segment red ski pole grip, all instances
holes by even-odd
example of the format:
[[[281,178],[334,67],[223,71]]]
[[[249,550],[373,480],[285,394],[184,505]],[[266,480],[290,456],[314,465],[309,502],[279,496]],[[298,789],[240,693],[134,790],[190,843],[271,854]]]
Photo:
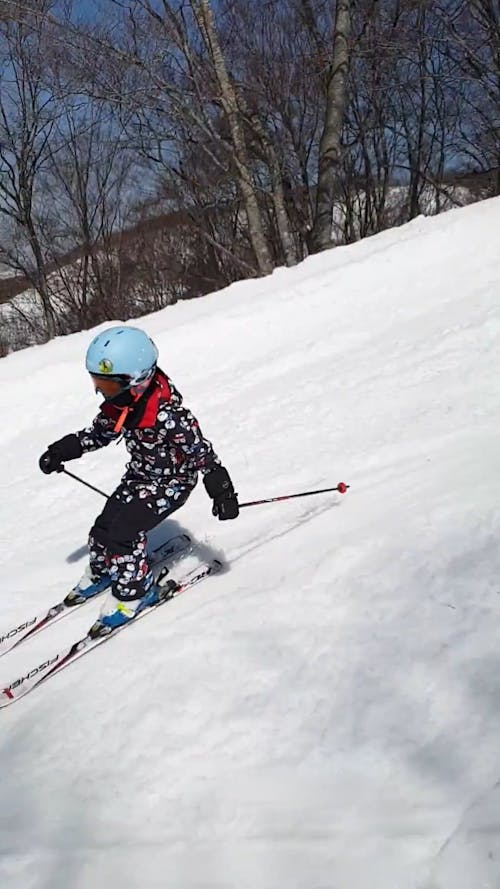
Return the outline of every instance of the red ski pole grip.
[[[342,494],[346,493],[347,490],[349,486],[342,482],[339,482],[337,486],[337,490]]]

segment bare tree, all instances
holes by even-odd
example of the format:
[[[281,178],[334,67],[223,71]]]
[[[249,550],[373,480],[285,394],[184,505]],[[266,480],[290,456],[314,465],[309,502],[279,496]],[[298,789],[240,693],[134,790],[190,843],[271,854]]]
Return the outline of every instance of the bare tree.
[[[43,305],[47,337],[53,336],[57,329],[56,318],[51,302],[46,272],[46,264],[39,223],[44,214],[44,196],[38,188],[41,173],[47,161],[50,141],[58,111],[56,99],[44,83],[44,46],[48,38],[48,31],[43,21],[25,14],[20,22],[10,21],[0,24],[1,87],[0,106],[0,213],[3,219],[2,247],[1,251],[3,262],[28,276],[39,294]],[[44,8],[50,8],[51,3],[45,2]]]
[[[234,161],[238,174],[240,188],[248,221],[249,235],[261,274],[269,274],[272,270],[273,266],[251,172],[244,131],[241,123],[237,92],[234,84],[228,74],[221,48],[209,0],[191,0],[191,4],[213,66],[220,92],[220,100],[228,122],[234,153]]]
[[[118,275],[110,272],[115,266],[115,234],[126,227],[131,207],[130,193],[134,190],[134,161],[130,153],[121,146],[121,128],[117,123],[116,117],[103,101],[88,101],[81,96],[67,97],[63,107],[64,112],[54,130],[44,186],[52,196],[52,211],[46,234],[52,246],[51,260],[59,269],[59,299],[64,301],[73,326],[78,328],[103,320],[112,306],[119,311],[120,281]],[[70,274],[67,264],[58,263],[58,259],[77,249],[79,257]]]
[[[326,61],[325,79],[326,95],[326,104],[324,126],[319,145],[318,174],[315,218],[310,240],[311,251],[316,252],[331,247],[332,217],[336,186],[338,182],[341,163],[341,138],[345,117],[347,93],[347,82],[350,54],[350,35],[352,11],[352,0],[337,0],[335,14],[331,60]],[[302,0],[306,22],[311,30],[316,27],[310,0]]]
[[[445,26],[448,39],[447,52],[454,66],[455,74],[452,89],[457,102],[460,106],[460,139],[457,143],[457,149],[469,167],[478,171],[492,171],[493,194],[500,194],[500,128],[498,110],[500,106],[500,5],[498,0],[450,0],[449,4],[442,0],[434,5],[433,12]]]

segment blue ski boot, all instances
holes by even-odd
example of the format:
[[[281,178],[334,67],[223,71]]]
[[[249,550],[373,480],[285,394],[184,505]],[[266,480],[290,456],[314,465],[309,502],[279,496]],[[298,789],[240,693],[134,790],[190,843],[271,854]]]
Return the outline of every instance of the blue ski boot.
[[[100,617],[91,628],[88,635],[92,638],[107,635],[133,620],[141,611],[159,604],[173,595],[177,586],[175,582],[167,579],[168,570],[164,569],[157,580],[141,598],[129,601],[118,600],[111,591],[102,607]]]
[[[105,574],[100,577],[94,576],[91,571],[90,566],[87,566],[83,575],[75,586],[64,599],[64,604],[69,607],[82,604],[89,599],[102,592],[110,586],[111,580],[109,576]]]

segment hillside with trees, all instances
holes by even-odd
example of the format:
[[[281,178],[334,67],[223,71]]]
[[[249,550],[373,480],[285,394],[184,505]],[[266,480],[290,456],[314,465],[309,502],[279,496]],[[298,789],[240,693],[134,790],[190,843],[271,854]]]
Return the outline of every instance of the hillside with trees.
[[[78,2],[0,2],[0,354],[114,318],[125,320],[223,287],[238,279],[266,275],[279,265],[293,266],[311,253],[364,238],[411,219],[500,193],[499,85],[500,81],[500,8],[498,0],[214,0],[105,0],[92,7]]]

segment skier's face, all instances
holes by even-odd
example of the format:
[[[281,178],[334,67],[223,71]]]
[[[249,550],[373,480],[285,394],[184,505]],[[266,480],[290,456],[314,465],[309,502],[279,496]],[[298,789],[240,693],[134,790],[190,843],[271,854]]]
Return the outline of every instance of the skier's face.
[[[102,395],[107,401],[116,397],[123,391],[124,386],[123,381],[112,377],[101,376],[90,374],[96,392]]]

